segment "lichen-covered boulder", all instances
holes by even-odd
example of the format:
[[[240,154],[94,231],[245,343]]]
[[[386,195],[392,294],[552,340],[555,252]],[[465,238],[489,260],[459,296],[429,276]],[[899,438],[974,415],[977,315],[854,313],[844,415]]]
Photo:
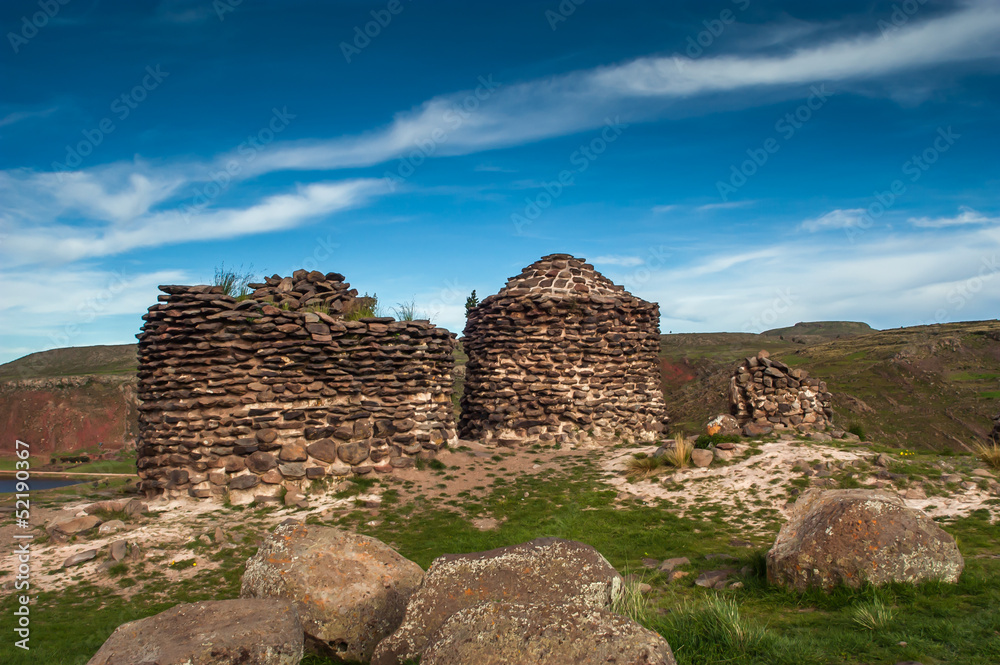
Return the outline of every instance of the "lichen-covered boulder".
[[[233,599],[180,604],[159,614],[119,626],[87,665],[130,665],[152,663],[159,665],[297,665],[303,656],[303,636],[302,625],[294,606],[286,601]]]
[[[395,633],[378,645],[371,661],[372,665],[396,665],[420,656],[429,639],[456,612],[487,601],[540,604],[570,605],[580,610],[608,608],[621,591],[622,578],[605,558],[591,546],[578,542],[553,538],[540,538],[530,542],[477,553],[444,555],[433,562],[419,590],[411,597],[403,623]]]
[[[829,588],[842,583],[856,588],[866,582],[877,585],[893,582],[917,583],[933,579],[956,583],[965,565],[954,539],[925,514],[907,507],[899,495],[879,490],[850,489],[846,490],[808,490],[794,504],[789,520],[781,529],[772,548],[767,555],[767,578],[773,583],[800,590],[810,587]]]
[[[377,539],[329,527],[291,523],[279,526],[248,561],[241,585],[241,597],[265,597],[286,599],[294,602],[302,619],[308,649],[324,656],[347,661],[367,661],[378,643],[393,632],[401,623],[409,597],[417,589],[423,577],[422,569]]]
[[[604,609],[571,605],[526,604],[487,602],[464,609],[452,615],[429,641],[420,658],[421,665],[570,665],[676,665],[669,645],[664,638],[631,620]]]

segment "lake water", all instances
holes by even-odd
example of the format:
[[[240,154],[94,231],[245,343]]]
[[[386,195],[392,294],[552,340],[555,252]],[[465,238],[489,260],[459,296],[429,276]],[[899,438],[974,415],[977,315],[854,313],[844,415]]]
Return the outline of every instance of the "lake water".
[[[28,481],[30,491],[43,490],[67,486],[80,483],[76,480],[41,478],[33,478]],[[15,492],[16,483],[19,482],[14,478],[0,478],[0,494],[11,493]]]

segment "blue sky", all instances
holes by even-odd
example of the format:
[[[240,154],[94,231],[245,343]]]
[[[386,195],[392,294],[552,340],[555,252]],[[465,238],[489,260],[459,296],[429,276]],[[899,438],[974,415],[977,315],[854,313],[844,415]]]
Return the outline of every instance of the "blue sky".
[[[159,283],[207,283],[220,263],[284,275],[299,267],[344,273],[353,286],[390,306],[412,299],[439,324],[460,333],[467,293],[492,294],[522,267],[553,251],[579,255],[641,297],[661,303],[663,331],[756,331],[810,320],[859,319],[879,328],[995,317],[1000,303],[1000,130],[1000,4],[994,1],[648,2],[585,0],[479,3],[413,1],[345,2],[15,0],[0,7],[0,264],[0,362],[51,347],[132,342]]]

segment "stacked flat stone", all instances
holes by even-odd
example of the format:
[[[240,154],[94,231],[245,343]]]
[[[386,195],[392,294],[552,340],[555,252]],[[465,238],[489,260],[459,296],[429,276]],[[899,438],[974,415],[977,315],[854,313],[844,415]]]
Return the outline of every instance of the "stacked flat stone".
[[[659,305],[641,300],[610,281],[583,260],[567,254],[552,254],[523,269],[520,275],[510,278],[501,292],[488,297],[470,311],[462,342],[468,357],[460,430],[462,437],[496,441],[504,445],[530,441],[572,443],[590,440],[611,441],[619,438],[650,440],[663,430],[667,418],[660,386],[659,355]]]
[[[291,277],[282,277],[276,274],[270,277],[266,277],[264,283],[253,283],[248,286],[254,290],[249,298],[261,302],[269,302],[283,308],[296,310],[302,308],[326,309],[332,315],[343,313],[358,294],[357,290],[350,288],[350,284],[344,282],[344,276],[338,273],[324,273],[317,271],[296,270]]]
[[[770,358],[768,352],[762,351],[754,357],[747,357],[736,369],[730,383],[729,397],[732,415],[736,416],[742,427],[749,424],[758,428],[793,429],[804,431],[825,429],[833,417],[832,398],[824,381],[808,377],[808,371],[798,368],[792,369],[780,361]]]
[[[993,418],[994,426],[990,436],[991,441],[996,444],[1000,444],[1000,415],[998,415]]]
[[[238,301],[212,286],[161,286],[160,303],[149,308],[139,339],[139,486],[148,496],[185,494],[201,498],[228,495],[234,503],[245,503],[260,497],[276,497],[284,490],[304,489],[307,482],[329,476],[382,472],[413,465],[416,457],[431,458],[435,451],[457,439],[451,399],[454,335],[425,321],[395,321],[390,318],[366,318],[351,322],[319,311],[287,310],[251,298]]]

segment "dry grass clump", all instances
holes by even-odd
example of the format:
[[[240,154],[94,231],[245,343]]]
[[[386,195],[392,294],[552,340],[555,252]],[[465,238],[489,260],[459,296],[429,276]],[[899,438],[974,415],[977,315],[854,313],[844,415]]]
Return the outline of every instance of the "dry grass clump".
[[[644,456],[640,457],[634,457],[628,460],[626,464],[626,472],[629,477],[636,479],[643,479],[654,475],[661,465],[661,459],[655,457]]]
[[[663,463],[667,464],[676,468],[686,468],[690,463],[692,453],[694,449],[694,443],[686,440],[682,435],[678,435],[675,439],[672,446],[666,449],[662,457]]]
[[[978,458],[987,465],[995,469],[1000,469],[1000,445],[996,442],[992,442],[988,444],[982,443],[977,443],[973,445],[974,451]]]

